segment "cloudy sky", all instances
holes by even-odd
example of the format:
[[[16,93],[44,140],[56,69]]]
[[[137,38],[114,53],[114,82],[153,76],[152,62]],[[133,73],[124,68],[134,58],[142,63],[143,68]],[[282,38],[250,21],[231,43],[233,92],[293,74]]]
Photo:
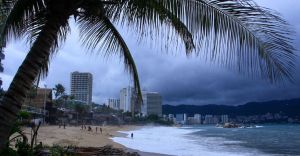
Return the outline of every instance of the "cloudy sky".
[[[300,59],[297,57],[295,76],[296,81],[292,84],[280,85],[273,85],[261,80],[255,79],[251,79],[241,75],[234,71],[219,67],[213,64],[204,61],[199,58],[191,57],[187,58],[183,52],[179,52],[168,54],[164,52],[159,48],[155,48],[146,42],[139,43],[134,39],[137,37],[125,30],[120,30],[133,54],[139,72],[142,88],[149,91],[156,91],[162,94],[164,104],[194,104],[198,105],[209,104],[217,104],[236,105],[251,101],[264,101],[278,99],[300,98]],[[93,101],[97,103],[103,103],[109,98],[118,98],[120,89],[131,84],[130,76],[125,71],[122,62],[118,57],[104,58],[100,55],[91,54],[87,52],[81,47],[79,34],[76,27],[72,25],[72,31],[67,40],[58,53],[52,60],[49,75],[45,80],[41,82],[40,87],[45,84],[49,87],[53,88],[55,84],[60,83],[64,85],[69,94],[70,88],[70,71],[92,72],[94,78],[93,83]],[[295,37],[295,47],[300,50],[300,17],[299,19],[300,4],[300,0],[255,0],[261,5],[275,10],[281,13],[284,18],[292,25],[296,32]],[[1,76],[4,81],[3,89],[7,89],[14,75],[29,49],[24,42],[18,40],[10,42],[5,49],[6,59],[3,61],[5,69]],[[298,56],[300,52],[296,52]]]

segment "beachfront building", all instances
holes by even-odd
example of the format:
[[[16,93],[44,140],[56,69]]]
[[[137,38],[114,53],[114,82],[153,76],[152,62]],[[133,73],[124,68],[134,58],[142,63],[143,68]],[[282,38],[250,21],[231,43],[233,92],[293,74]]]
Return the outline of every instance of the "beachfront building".
[[[170,114],[169,113],[168,118],[173,120],[174,118],[174,114]]]
[[[184,115],[182,114],[176,114],[175,117],[176,123],[183,123],[184,121]]]
[[[187,120],[187,124],[191,125],[196,124],[195,121],[194,117],[188,117]]]
[[[201,124],[201,115],[199,114],[193,114],[195,115],[191,117],[187,117],[186,125],[187,124],[192,125],[196,125],[197,123],[197,125]]]
[[[228,115],[221,115],[221,123],[228,123],[229,122],[228,117]]]
[[[45,108],[47,104],[52,104],[52,89],[50,88],[37,88],[36,93],[35,92],[34,96],[28,97],[30,96],[26,97],[24,104],[25,105],[38,108],[43,109],[44,109],[44,106]]]
[[[187,122],[187,114],[176,114],[175,117],[175,123],[180,124],[186,124]]]
[[[44,122],[45,120],[45,118],[49,117],[49,113],[47,113],[51,110],[52,106],[52,89],[46,88],[38,88],[32,95],[28,94],[21,109],[24,111],[31,113],[37,120],[34,120],[35,123],[38,123],[39,121]]]
[[[120,109],[124,111],[125,112],[139,111],[139,108],[137,106],[137,96],[136,92],[134,88],[129,86],[129,87],[121,89],[120,92]]]
[[[172,122],[176,123],[176,117],[175,119],[174,114],[169,114],[168,116],[168,120],[170,121],[174,121]]]
[[[215,124],[219,123],[219,118],[217,116],[209,115],[205,115],[205,118],[203,124]]]
[[[85,72],[85,73],[75,71],[77,72],[71,72],[71,95],[74,96],[75,100],[77,100],[83,102],[87,104],[91,104],[92,102],[92,89],[93,77],[91,73],[89,73]]]
[[[195,124],[201,124],[202,123],[202,119],[200,118],[202,118],[201,114],[194,114],[194,118]]]
[[[153,115],[162,116],[162,98],[160,94],[156,92],[144,92],[142,93],[143,99],[143,104],[141,108],[141,112],[143,116]]]
[[[107,105],[111,108],[116,110],[120,110],[120,99],[111,98],[107,100],[109,101],[108,102]]]

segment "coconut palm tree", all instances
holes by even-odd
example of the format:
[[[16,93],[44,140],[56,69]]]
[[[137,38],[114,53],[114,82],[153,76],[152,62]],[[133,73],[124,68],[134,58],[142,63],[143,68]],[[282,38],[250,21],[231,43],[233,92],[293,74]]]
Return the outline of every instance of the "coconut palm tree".
[[[60,84],[56,84],[55,87],[54,89],[53,87],[55,98],[56,99],[59,97],[63,96],[65,93],[65,88],[62,84],[58,83]]]
[[[27,38],[32,44],[28,54],[19,68],[0,106],[0,148],[3,148],[8,137],[9,133],[23,102],[27,91],[39,73],[46,74],[51,57],[65,39],[70,30],[69,21],[72,17],[79,26],[82,42],[88,49],[103,52],[105,56],[118,55],[124,59],[125,66],[132,75],[135,87],[138,91],[140,98],[141,94],[137,70],[129,49],[117,28],[124,28],[138,35],[137,40],[158,38],[154,42],[163,47],[174,46],[178,49],[184,48],[187,55],[193,54],[202,55],[211,61],[234,69],[246,74],[267,78],[272,82],[292,79],[293,60],[294,58],[290,27],[275,11],[260,7],[251,0],[1,0],[3,5],[8,9],[8,16],[1,36],[5,41],[14,38]],[[172,47],[164,50],[177,50]]]

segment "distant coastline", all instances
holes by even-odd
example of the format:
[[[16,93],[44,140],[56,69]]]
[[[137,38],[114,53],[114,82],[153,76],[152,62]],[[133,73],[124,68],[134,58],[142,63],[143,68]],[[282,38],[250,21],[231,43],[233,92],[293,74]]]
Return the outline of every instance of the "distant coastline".
[[[187,116],[193,116],[194,114],[209,115],[222,115],[227,114],[234,122],[239,123],[300,123],[300,98],[296,99],[286,100],[278,100],[263,102],[250,102],[243,105],[236,106],[220,105],[203,105],[199,106],[195,105],[179,105],[175,106],[171,105],[162,105],[163,114],[167,115],[170,114],[187,114]]]

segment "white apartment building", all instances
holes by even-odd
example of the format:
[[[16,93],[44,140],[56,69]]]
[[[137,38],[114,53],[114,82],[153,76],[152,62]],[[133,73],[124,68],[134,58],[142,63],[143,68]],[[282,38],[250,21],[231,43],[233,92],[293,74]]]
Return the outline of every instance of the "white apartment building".
[[[202,118],[201,114],[194,114],[194,119],[196,124],[201,124],[202,123],[202,119],[200,118]]]
[[[180,124],[187,124],[188,120],[187,114],[176,114],[175,117],[175,121],[174,119],[175,123]]]
[[[116,110],[120,110],[120,99],[118,99],[110,98],[109,100],[108,98],[108,102],[107,105],[111,108]]]
[[[218,117],[211,115],[205,115],[205,118],[203,123],[206,124],[215,124],[219,123],[219,121]]]
[[[70,77],[71,81],[71,96],[72,94],[75,98],[75,100],[78,100],[83,102],[87,104],[91,104],[92,102],[92,91],[93,77],[91,73],[83,73],[79,72],[75,71],[77,72],[72,72]]]
[[[221,123],[228,123],[229,122],[228,117],[228,115],[221,115]]]
[[[128,88],[124,88],[120,90],[120,109],[124,111],[125,112],[132,112],[135,108],[135,110],[138,109],[133,106],[136,106],[137,100],[137,96],[134,88],[132,87],[126,87]]]
[[[142,93],[143,99],[143,105],[141,107],[141,113],[144,115],[142,116],[155,115],[162,116],[162,98],[160,94],[156,92],[144,92]]]

